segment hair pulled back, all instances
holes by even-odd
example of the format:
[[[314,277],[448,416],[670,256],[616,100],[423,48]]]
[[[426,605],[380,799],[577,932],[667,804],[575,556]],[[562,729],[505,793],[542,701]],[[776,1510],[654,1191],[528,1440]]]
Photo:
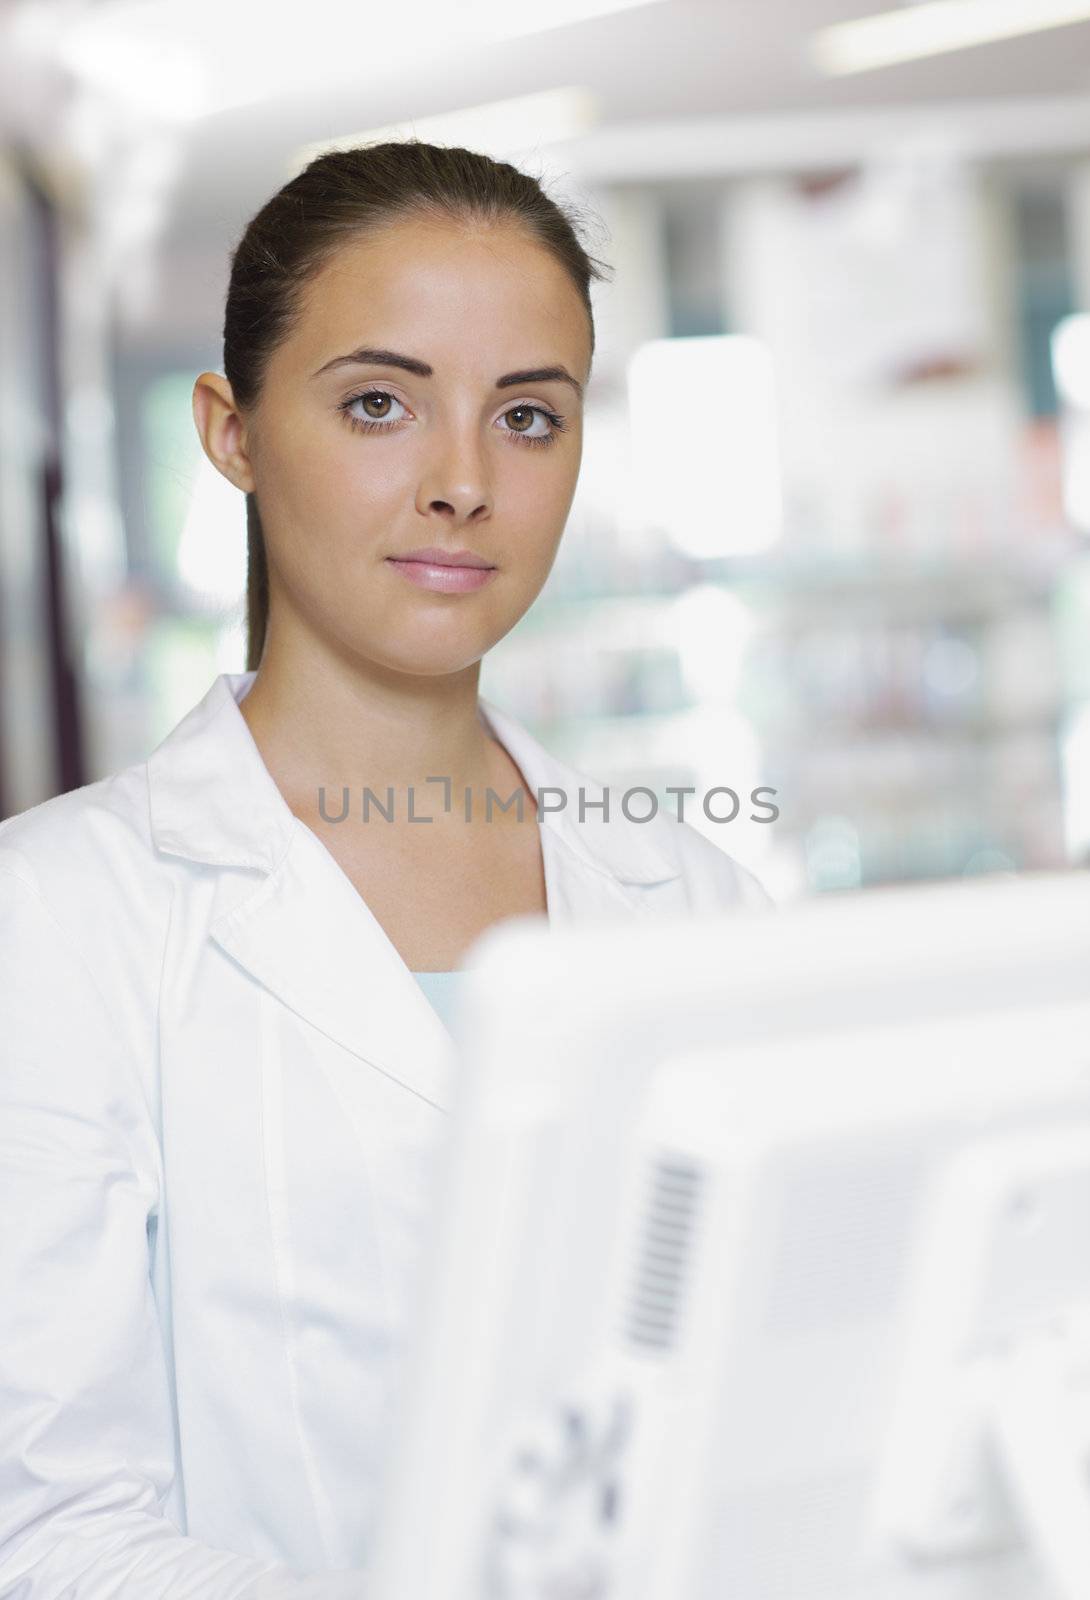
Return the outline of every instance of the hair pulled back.
[[[566,269],[587,310],[594,347],[590,281],[605,278],[609,269],[587,253],[579,239],[574,214],[550,198],[536,179],[508,163],[465,149],[408,140],[367,145],[322,154],[281,188],[249,221],[233,253],[224,317],[223,366],[237,404],[244,411],[256,405],[271,354],[288,336],[301,309],[303,291],[341,245],[369,230],[412,216],[439,216],[456,221],[517,222]],[[255,494],[247,493],[247,671],[257,668],[264,648],[269,606],[268,565],[263,531]]]

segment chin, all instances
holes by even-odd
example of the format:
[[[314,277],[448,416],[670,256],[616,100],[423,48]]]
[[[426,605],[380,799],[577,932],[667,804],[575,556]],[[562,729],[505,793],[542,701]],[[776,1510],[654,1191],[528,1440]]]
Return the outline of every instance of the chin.
[[[480,661],[490,646],[474,641],[467,641],[462,649],[451,647],[440,648],[435,640],[429,644],[421,640],[420,648],[414,651],[406,647],[402,640],[401,648],[387,655],[377,653],[372,645],[369,649],[361,643],[359,654],[375,662],[389,672],[418,677],[446,677],[465,671]]]

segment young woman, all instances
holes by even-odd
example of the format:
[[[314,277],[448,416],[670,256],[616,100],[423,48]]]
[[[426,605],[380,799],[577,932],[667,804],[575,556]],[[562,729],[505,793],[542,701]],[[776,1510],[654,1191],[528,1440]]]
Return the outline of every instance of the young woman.
[[[207,456],[248,497],[248,670],[221,676],[147,761],[13,818],[0,827],[0,989],[5,1014],[0,1081],[0,1592],[26,1600],[361,1596],[416,1247],[456,1063],[449,1033],[420,985],[455,968],[483,930],[511,915],[545,915],[551,923],[768,903],[758,883],[687,822],[630,820],[592,781],[551,757],[515,719],[477,696],[480,661],[529,608],[551,569],[575,489],[593,341],[589,280],[599,274],[568,218],[530,177],[475,153],[408,142],[323,156],[277,193],[249,224],[234,255],[225,317],[224,372],[197,378],[193,414]]]

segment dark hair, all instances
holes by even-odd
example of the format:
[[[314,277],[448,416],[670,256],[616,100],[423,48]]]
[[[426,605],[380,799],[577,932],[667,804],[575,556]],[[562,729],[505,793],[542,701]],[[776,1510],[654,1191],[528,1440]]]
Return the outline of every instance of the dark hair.
[[[456,220],[517,221],[562,265],[579,291],[588,313],[593,354],[594,329],[589,282],[606,277],[610,269],[587,253],[578,236],[575,215],[549,197],[539,182],[512,165],[466,149],[410,140],[369,145],[322,154],[282,187],[248,223],[233,253],[224,319],[224,371],[240,409],[256,404],[271,353],[287,337],[300,310],[303,289],[342,244],[370,228],[415,215],[437,215]],[[264,647],[269,597],[265,541],[255,494],[247,493],[247,671],[257,667]]]

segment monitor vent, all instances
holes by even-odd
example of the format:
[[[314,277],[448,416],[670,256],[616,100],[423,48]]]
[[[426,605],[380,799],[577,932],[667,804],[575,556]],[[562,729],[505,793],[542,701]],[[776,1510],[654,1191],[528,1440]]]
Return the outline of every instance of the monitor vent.
[[[695,1165],[674,1157],[657,1159],[652,1166],[647,1203],[638,1248],[633,1290],[626,1312],[626,1336],[633,1343],[649,1349],[668,1350],[674,1346],[688,1267],[688,1255],[699,1205],[702,1174]]]

